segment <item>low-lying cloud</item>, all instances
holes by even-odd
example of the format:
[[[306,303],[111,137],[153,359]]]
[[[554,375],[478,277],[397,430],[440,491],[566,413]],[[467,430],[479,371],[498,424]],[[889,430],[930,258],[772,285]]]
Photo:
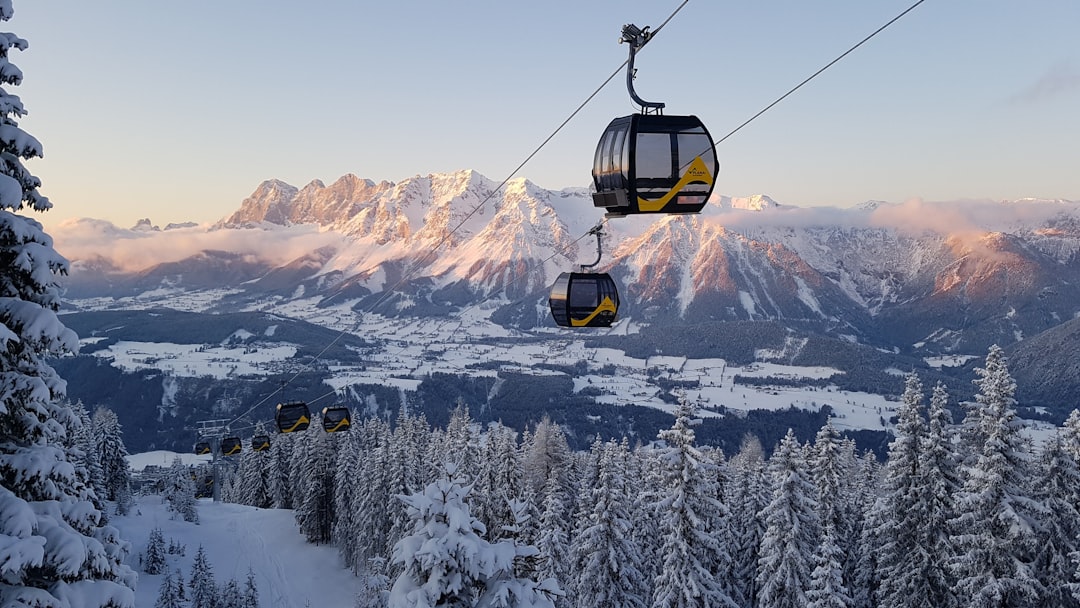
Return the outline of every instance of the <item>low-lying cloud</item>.
[[[49,230],[57,250],[71,261],[89,260],[104,258],[126,271],[136,271],[164,263],[180,261],[206,250],[228,251],[280,264],[287,263],[315,250],[328,246],[340,247],[346,240],[336,232],[320,231],[317,226],[305,225],[286,227],[276,227],[272,230],[252,229],[209,229],[205,226],[158,231],[131,230],[119,228],[107,221],[91,219],[77,219],[63,222]]]

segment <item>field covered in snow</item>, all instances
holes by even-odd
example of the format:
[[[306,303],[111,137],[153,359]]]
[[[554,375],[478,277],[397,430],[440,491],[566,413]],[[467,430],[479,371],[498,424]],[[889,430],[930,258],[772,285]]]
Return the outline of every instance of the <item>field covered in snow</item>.
[[[184,522],[166,509],[159,495],[139,496],[129,515],[112,517],[111,522],[133,546],[127,562],[139,575],[134,605],[148,608],[154,606],[164,575],[151,575],[141,571],[139,556],[145,552],[151,530],[160,527],[167,547],[173,541],[186,547],[184,555],[168,555],[168,566],[174,573],[178,568],[187,582],[196,553],[201,545],[211,565],[216,582],[219,586],[235,578],[242,588],[250,571],[254,573],[261,606],[280,608],[329,607],[352,607],[362,581],[343,566],[335,548],[307,543],[296,528],[293,510],[263,509],[202,499],[198,503],[199,524]]]
[[[441,373],[492,377],[500,371],[550,375],[585,362],[589,373],[575,378],[574,391],[591,388],[598,402],[615,405],[635,404],[670,411],[673,406],[662,399],[658,379],[697,386],[686,391],[687,397],[702,404],[702,416],[716,415],[709,410],[748,411],[758,409],[774,410],[795,407],[815,410],[827,404],[834,410],[834,424],[841,429],[885,429],[898,404],[878,394],[844,391],[828,386],[798,386],[801,379],[818,384],[842,372],[828,367],[799,367],[770,362],[782,357],[771,351],[760,351],[758,363],[734,367],[722,359],[696,359],[674,356],[631,357],[618,349],[586,347],[586,340],[598,335],[635,333],[641,328],[632,321],[619,321],[610,329],[573,332],[546,327],[528,333],[501,327],[487,318],[498,303],[469,307],[450,318],[387,317],[371,313],[360,315],[352,311],[354,300],[320,308],[318,298],[302,299],[271,299],[250,307],[247,312],[263,312],[299,319],[365,339],[376,338],[381,346],[358,355],[355,361],[329,361],[329,389],[339,390],[354,384],[378,384],[414,391],[428,374]],[[225,343],[203,345],[120,341],[95,353],[123,370],[158,369],[175,376],[209,376],[219,379],[276,373],[295,365],[297,346],[260,340],[263,336],[241,329]],[[783,387],[736,382],[737,378],[763,379],[772,377],[784,380]],[[222,294],[207,292],[205,301],[193,310],[207,309]],[[932,365],[960,365],[968,359],[960,355],[950,361],[932,361]],[[149,298],[123,303],[150,307],[162,303]],[[95,308],[100,302],[76,303],[78,308]],[[192,293],[185,302],[198,301]]]

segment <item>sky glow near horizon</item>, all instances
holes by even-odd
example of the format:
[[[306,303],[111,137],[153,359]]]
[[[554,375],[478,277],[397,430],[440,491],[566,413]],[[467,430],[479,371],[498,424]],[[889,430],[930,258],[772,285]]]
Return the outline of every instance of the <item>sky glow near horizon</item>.
[[[40,219],[50,227],[71,216],[103,218],[125,227],[146,216],[156,223],[217,221],[233,211],[263,180],[277,178],[299,187],[317,178],[329,184],[347,172],[378,181],[470,168],[500,182],[625,60],[628,47],[616,43],[623,22],[657,27],[680,2],[554,0],[526,5],[512,2],[286,3],[279,0],[171,3],[124,0],[93,4],[71,0],[15,0],[15,17],[0,26],[28,40],[30,48],[11,57],[26,75],[22,86],[5,88],[21,97],[29,112],[19,125],[42,142],[46,157],[26,162],[56,207]],[[1080,118],[1080,48],[1074,43],[1080,4],[1072,0],[929,0],[721,145],[718,193],[736,196],[764,193],[787,205],[847,207],[867,200],[1063,198],[1080,201]],[[716,140],[913,3],[909,0],[738,3],[692,0],[638,57],[636,89],[644,99],[667,102],[669,114],[698,114]],[[595,142],[610,118],[634,112],[621,72],[518,174],[548,189],[587,186]]]

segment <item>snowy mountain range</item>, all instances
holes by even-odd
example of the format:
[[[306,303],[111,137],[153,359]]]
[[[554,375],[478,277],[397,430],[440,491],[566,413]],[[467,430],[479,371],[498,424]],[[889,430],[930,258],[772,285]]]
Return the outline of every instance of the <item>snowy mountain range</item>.
[[[695,324],[728,321],[773,321],[886,349],[927,355],[983,351],[990,343],[1011,344],[1064,323],[1080,314],[1080,203],[1058,200],[867,203],[850,209],[790,207],[763,196],[736,198],[716,195],[701,215],[623,218],[606,222],[600,270],[613,274],[621,289],[620,319],[649,324]],[[156,232],[148,219],[129,232],[88,219],[59,229],[57,246],[74,261],[67,294],[78,308],[108,307],[125,297],[213,291],[207,311],[250,310],[265,302],[315,298],[324,303],[352,301],[356,310],[393,315],[446,315],[473,305],[497,305],[499,322],[524,330],[552,325],[545,312],[548,287],[559,273],[596,260],[596,243],[585,233],[603,217],[585,189],[545,190],[522,178],[500,185],[473,171],[413,177],[394,184],[345,175],[330,185],[315,180],[300,189],[275,179],[264,182],[228,216],[210,227],[175,226]],[[79,229],[82,239],[68,250],[64,234]],[[89,234],[108,234],[108,246],[95,247]]]

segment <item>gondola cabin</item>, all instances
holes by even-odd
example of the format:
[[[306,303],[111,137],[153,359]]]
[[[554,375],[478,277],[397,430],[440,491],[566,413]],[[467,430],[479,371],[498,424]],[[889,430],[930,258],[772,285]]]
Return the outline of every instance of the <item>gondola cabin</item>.
[[[348,408],[344,406],[330,406],[323,409],[322,414],[322,422],[324,430],[331,433],[335,432],[348,431],[351,425],[351,416]]]
[[[204,441],[200,441],[195,444],[194,451],[195,455],[207,455],[212,453],[212,449],[209,442]]]
[[[238,437],[226,437],[221,440],[221,452],[223,456],[232,456],[240,453],[242,449],[242,440]]]
[[[609,327],[616,319],[619,303],[619,299],[615,282],[608,273],[566,272],[559,275],[552,287],[549,297],[549,305],[553,319],[560,327]]]
[[[296,432],[305,430],[309,427],[311,415],[306,403],[302,401],[279,403],[276,410],[275,419],[279,432],[284,433]]]
[[[635,114],[614,119],[603,133],[596,150],[592,174],[596,191],[593,195],[594,206],[605,208],[609,216],[654,213],[675,214],[700,212],[712,192],[720,168],[711,138],[703,123],[695,116],[685,116],[654,114]]]
[[[268,435],[254,435],[251,440],[251,449],[255,452],[260,452],[268,450],[271,448],[270,439]]]

